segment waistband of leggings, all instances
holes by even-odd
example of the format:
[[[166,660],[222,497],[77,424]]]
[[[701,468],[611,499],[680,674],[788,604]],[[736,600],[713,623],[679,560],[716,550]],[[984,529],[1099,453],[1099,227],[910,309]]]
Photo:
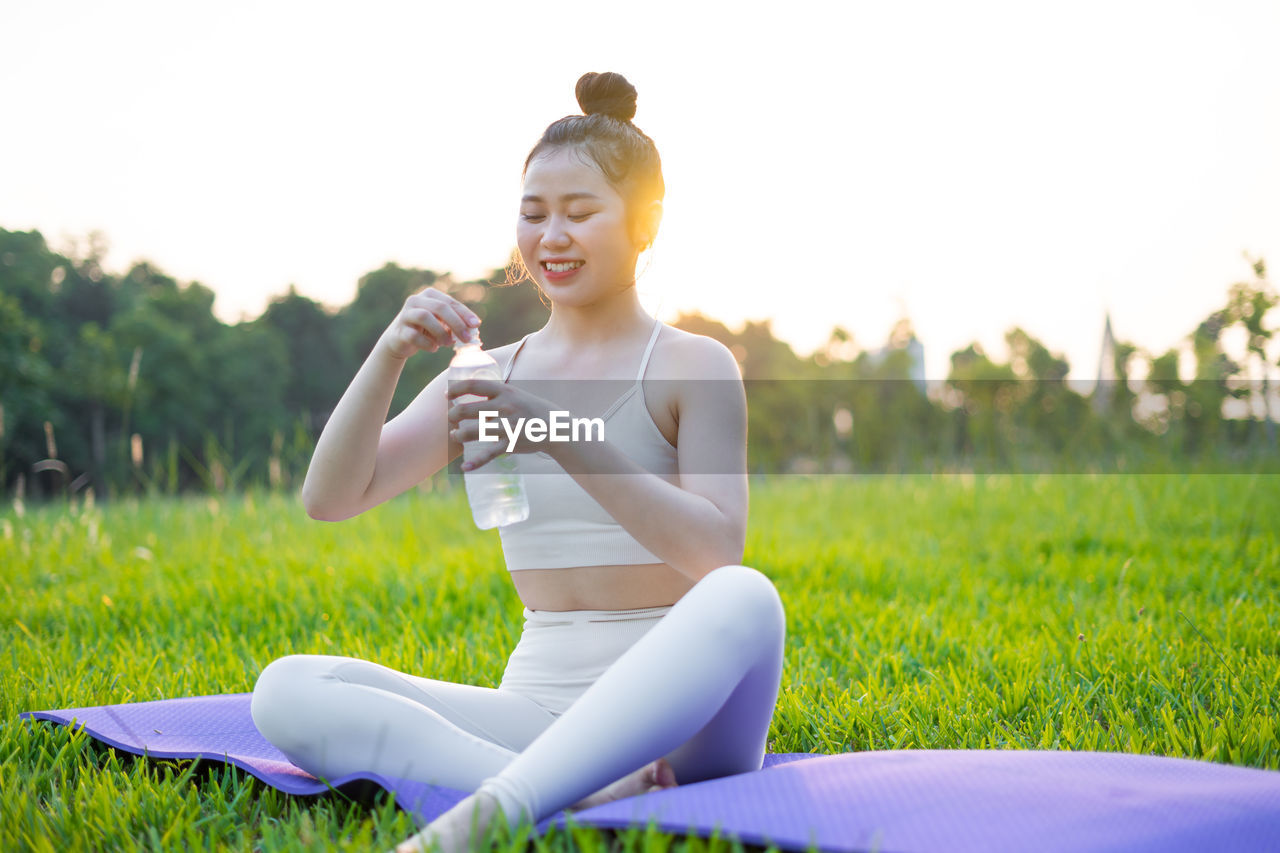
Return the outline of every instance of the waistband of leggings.
[[[527,622],[535,625],[568,624],[580,625],[591,623],[627,622],[662,618],[674,605],[661,606],[624,610],[582,610],[560,611],[532,610],[524,607],[523,616]]]

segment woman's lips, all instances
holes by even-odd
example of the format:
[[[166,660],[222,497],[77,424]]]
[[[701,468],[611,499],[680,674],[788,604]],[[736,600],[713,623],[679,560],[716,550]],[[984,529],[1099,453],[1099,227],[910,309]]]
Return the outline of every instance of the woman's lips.
[[[585,265],[585,261],[577,260],[542,261],[541,265],[544,271],[544,275],[549,282],[562,282],[572,277]]]

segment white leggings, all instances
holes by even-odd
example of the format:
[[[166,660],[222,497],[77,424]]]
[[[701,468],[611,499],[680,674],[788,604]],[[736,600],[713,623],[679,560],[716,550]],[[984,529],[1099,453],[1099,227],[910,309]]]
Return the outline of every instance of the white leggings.
[[[370,772],[494,795],[511,821],[522,815],[538,821],[664,755],[682,784],[761,768],[781,674],[785,618],[776,590],[763,573],[741,566],[725,566],[709,573],[672,607],[625,611],[527,611],[524,630],[497,690],[412,676],[354,658],[298,655],[278,659],[265,667],[254,688],[251,713],[260,732],[298,766],[321,778]]]

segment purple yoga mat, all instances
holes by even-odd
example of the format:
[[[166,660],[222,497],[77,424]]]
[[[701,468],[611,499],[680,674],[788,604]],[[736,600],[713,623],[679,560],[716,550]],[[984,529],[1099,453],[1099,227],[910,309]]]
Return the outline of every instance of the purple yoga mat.
[[[259,733],[251,718],[249,693],[194,697],[38,712],[24,712],[20,717],[82,727],[89,735],[113,747],[152,758],[216,760],[234,764],[269,785],[292,795],[316,795],[360,781],[370,781],[395,794],[397,803],[424,825],[465,797],[467,792],[373,773],[349,774],[325,783],[294,765]],[[813,756],[804,753],[768,754],[764,761],[766,767]],[[591,812],[586,809],[573,815],[578,823]],[[557,819],[555,815],[539,824],[544,829]]]
[[[651,822],[671,833],[722,834],[753,844],[771,843],[785,850],[884,851],[1099,850],[1280,850],[1280,773],[1190,760],[1115,753],[907,750],[820,756],[786,754],[768,755],[763,770],[634,797],[574,814],[574,822],[610,829]],[[202,758],[232,762],[273,787],[292,794],[317,794],[329,787],[294,766],[258,734],[249,715],[249,693],[22,714],[67,725],[73,720],[95,738],[130,752],[165,758]],[[355,780],[369,780],[396,794],[397,802],[425,822],[463,798],[464,792],[370,774],[356,774],[332,781],[337,789]],[[542,827],[563,820],[563,815],[544,820]]]

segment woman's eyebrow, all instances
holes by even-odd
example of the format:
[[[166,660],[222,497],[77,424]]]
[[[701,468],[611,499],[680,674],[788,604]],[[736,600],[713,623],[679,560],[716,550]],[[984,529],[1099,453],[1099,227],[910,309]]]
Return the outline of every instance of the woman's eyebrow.
[[[583,199],[601,200],[599,196],[589,192],[580,191],[576,192],[567,193],[559,197],[561,202]],[[540,196],[536,195],[526,195],[522,197],[522,202],[528,202],[543,203],[544,199]]]

